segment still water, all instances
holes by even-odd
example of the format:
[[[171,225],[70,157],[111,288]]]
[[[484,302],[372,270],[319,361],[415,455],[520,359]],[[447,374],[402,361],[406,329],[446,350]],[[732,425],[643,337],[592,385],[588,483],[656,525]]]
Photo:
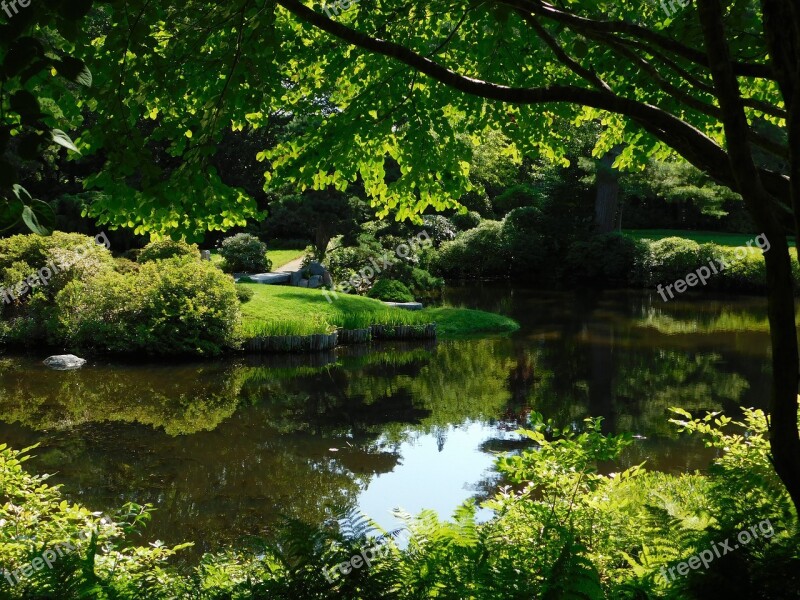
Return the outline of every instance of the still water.
[[[447,303],[506,313],[521,322],[521,330],[511,337],[345,348],[329,354],[238,358],[219,362],[122,364],[93,360],[78,372],[54,372],[40,365],[44,356],[0,357],[0,440],[18,448],[40,443],[27,467],[53,475],[68,497],[96,510],[110,511],[128,501],[153,504],[157,509],[145,537],[172,543],[194,540],[197,553],[247,541],[250,536],[269,537],[284,516],[318,524],[333,512],[357,507],[387,528],[397,526],[391,509],[400,508],[412,514],[429,507],[445,518],[464,500],[490,496],[499,482],[492,463],[495,453],[519,450],[523,443],[514,431],[536,410],[562,426],[580,423],[585,416],[603,416],[607,431],[635,433],[636,439],[620,461],[620,468],[645,461],[652,468],[674,471],[705,468],[712,457],[703,447],[677,433],[668,420],[671,405],[694,411],[721,410],[733,414],[739,406],[764,407],[768,397],[769,353],[765,303],[759,298],[702,296],[664,304],[656,294],[636,292],[540,292],[503,286],[448,288]]]

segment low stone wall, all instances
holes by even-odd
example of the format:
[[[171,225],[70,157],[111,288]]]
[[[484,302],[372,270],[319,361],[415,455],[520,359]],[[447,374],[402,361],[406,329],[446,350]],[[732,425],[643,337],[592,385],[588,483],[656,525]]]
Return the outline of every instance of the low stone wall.
[[[352,330],[340,329],[331,334],[317,334],[306,336],[260,336],[246,340],[244,344],[244,351],[254,353],[316,352],[329,351],[339,345],[364,344],[372,340],[436,340],[436,323],[423,325],[374,325],[369,328]]]
[[[330,350],[337,346],[338,342],[338,334],[335,332],[331,334],[317,334],[306,336],[259,336],[246,341],[244,347],[246,351],[253,352],[314,352]]]

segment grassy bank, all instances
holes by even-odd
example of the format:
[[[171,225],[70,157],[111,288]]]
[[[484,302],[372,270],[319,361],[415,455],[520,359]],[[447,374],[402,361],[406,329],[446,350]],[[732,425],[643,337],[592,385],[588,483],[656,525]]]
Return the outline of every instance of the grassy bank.
[[[484,334],[500,334],[514,332],[519,326],[514,320],[500,315],[474,310],[451,308],[432,308],[413,312],[388,307],[379,301],[359,296],[339,294],[329,302],[323,291],[294,287],[265,285],[261,284],[238,284],[251,288],[255,295],[242,308],[244,319],[243,327],[245,335],[307,335],[315,333],[325,333],[336,327],[356,329],[373,325],[412,325],[436,322],[439,339],[461,338]]]
[[[749,240],[751,242],[758,233],[749,234],[718,232],[659,229],[642,229],[640,230],[623,230],[623,233],[627,236],[634,239],[646,239],[655,241],[670,237],[679,237],[691,240],[701,244],[712,243],[726,247],[734,247],[745,246]],[[790,246],[796,246],[793,239],[788,240]]]

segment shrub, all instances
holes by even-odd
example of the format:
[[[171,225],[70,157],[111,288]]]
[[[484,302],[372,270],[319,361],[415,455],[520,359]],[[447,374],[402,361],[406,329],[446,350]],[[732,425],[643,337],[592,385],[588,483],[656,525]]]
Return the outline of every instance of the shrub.
[[[251,288],[245,287],[240,285],[236,285],[236,291],[237,297],[242,304],[246,303],[250,301],[254,297],[255,293]]]
[[[193,244],[189,244],[183,241],[176,241],[169,239],[152,241],[144,247],[138,254],[136,262],[143,263],[183,256],[191,257],[198,260],[200,259],[200,253],[198,247]]]
[[[500,216],[503,216],[515,209],[530,206],[537,206],[539,203],[539,195],[534,187],[526,184],[519,184],[510,187],[493,200],[493,205],[495,213]]]
[[[715,246],[711,243],[703,246],[694,241],[678,237],[669,237],[650,243],[645,263],[644,284],[651,285],[667,282],[671,282],[684,277],[712,259]]]
[[[485,220],[477,227],[461,234],[453,241],[444,243],[438,251],[431,259],[431,272],[445,277],[478,278],[502,278],[508,274],[508,253],[502,233],[502,222]]]
[[[140,266],[139,264],[128,259],[122,258],[117,258],[114,263],[114,267],[116,271],[122,274],[130,274],[135,273],[139,271]]]
[[[630,239],[620,233],[610,233],[592,237],[588,240],[573,243],[567,253],[565,260],[565,277],[572,282],[590,283],[602,286],[634,285],[641,282],[641,266],[647,254],[647,244]]]
[[[456,228],[452,222],[447,218],[441,215],[427,215],[423,217],[424,223],[424,228],[430,236],[433,243],[434,247],[439,247],[443,242],[453,240],[456,236]]]
[[[228,272],[265,272],[271,270],[271,262],[267,257],[267,246],[256,237],[249,234],[241,233],[223,240],[219,253],[224,259],[223,269]]]
[[[368,292],[368,297],[390,302],[413,302],[414,298],[407,286],[399,281],[391,279],[380,279],[375,284]]]
[[[178,257],[143,264],[137,273],[125,276],[112,270],[88,279],[71,281],[57,296],[55,314],[48,324],[51,341],[73,347],[116,353],[133,352],[154,355],[215,355],[237,344],[236,331],[240,318],[236,289],[232,280],[210,264],[187,257]]]
[[[473,229],[479,225],[482,219],[480,214],[476,211],[471,211],[464,213],[457,213],[450,217],[450,219],[454,226],[460,231],[465,231]]]
[[[50,236],[28,235],[18,235],[0,240],[0,287],[20,289],[17,300],[23,302],[29,299],[37,292],[44,298],[51,299],[72,280],[91,276],[100,272],[112,270],[114,266],[114,261],[107,247],[96,242],[100,241],[109,246],[106,236],[102,234],[96,238],[79,234],[55,232]],[[35,276],[33,290],[27,289],[31,285],[16,286],[28,280],[31,276]]]
[[[509,253],[511,272],[517,275],[525,275],[539,279],[545,276],[552,276],[555,257],[558,246],[551,236],[546,235],[543,223],[543,216],[541,210],[532,206],[513,209],[502,221],[502,233],[505,245]]]

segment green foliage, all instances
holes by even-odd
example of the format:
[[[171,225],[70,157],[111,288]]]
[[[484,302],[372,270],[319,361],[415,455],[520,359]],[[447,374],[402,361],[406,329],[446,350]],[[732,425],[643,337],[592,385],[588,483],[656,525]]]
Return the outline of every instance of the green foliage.
[[[48,205],[35,199],[19,185],[22,181],[21,171],[24,163],[38,162],[43,163],[61,147],[79,155],[79,150],[68,134],[58,127],[68,128],[71,121],[77,121],[81,108],[76,85],[92,87],[92,75],[85,62],[78,57],[74,43],[79,21],[91,11],[93,2],[89,0],[79,3],[19,5],[13,4],[0,15],[0,70],[3,74],[0,89],[0,231],[21,223],[35,233],[48,234],[45,222],[53,219],[53,212]]]
[[[506,276],[508,272],[508,252],[502,233],[502,222],[485,220],[477,227],[461,234],[453,241],[444,243],[432,260],[431,269],[434,274],[446,277],[465,278],[501,278]]]
[[[511,186],[493,200],[493,207],[496,214],[500,216],[504,216],[515,209],[532,206],[538,206],[541,202],[541,195],[537,189],[528,184],[519,184]]]
[[[641,280],[640,274],[642,258],[646,250],[646,244],[638,242],[618,233],[611,233],[592,237],[585,241],[578,241],[571,245],[565,257],[565,276],[573,281],[604,286],[625,286],[638,284]]]
[[[671,282],[685,277],[687,273],[692,272],[700,266],[707,263],[713,257],[699,244],[691,240],[677,237],[673,237],[656,241],[649,245],[648,254],[646,261],[648,281],[653,283],[666,281]]]
[[[272,267],[271,261],[267,258],[267,246],[253,235],[241,233],[223,240],[219,252],[224,260],[224,271],[229,272],[269,272]]]
[[[482,217],[477,211],[472,210],[464,213],[457,213],[451,216],[450,219],[454,226],[460,231],[465,231],[476,228],[480,224]]]
[[[184,546],[136,548],[129,541],[147,518],[147,508],[128,505],[121,516],[100,520],[85,508],[62,501],[59,491],[23,469],[25,455],[0,447],[0,473],[3,484],[0,517],[17,526],[0,528],[0,557],[5,565],[21,565],[57,543],[78,538],[89,527],[96,534],[77,550],[11,588],[0,577],[0,588],[10,599],[44,595],[56,588],[65,600],[83,595],[94,598],[320,598],[331,597],[408,600],[423,598],[502,600],[568,598],[710,598],[722,591],[736,597],[782,599],[796,598],[800,560],[796,514],[770,463],[765,414],[749,409],[739,421],[714,413],[698,418],[675,408],[679,428],[701,437],[718,454],[710,473],[674,475],[648,471],[640,465],[612,474],[606,469],[632,441],[626,436],[604,436],[600,419],[590,419],[561,430],[534,413],[524,434],[535,446],[498,458],[498,468],[515,487],[504,488],[484,505],[495,510],[493,518],[478,523],[474,504],[464,504],[445,522],[430,510],[415,516],[397,511],[403,529],[388,533],[354,510],[345,511],[317,528],[287,518],[274,543],[205,555],[190,575],[180,573],[166,561]],[[757,524],[760,537],[682,578],[666,581],[662,572]],[[371,548],[371,562],[342,575],[337,566]],[[35,530],[35,541],[24,534]]]
[[[117,266],[108,249],[96,243],[96,239],[88,236],[55,232],[50,236],[41,236],[34,234],[14,236],[0,240],[0,288],[7,289],[12,302],[0,304],[0,312],[14,320],[5,327],[4,343],[33,346],[45,336],[45,324],[51,316],[51,308],[57,294],[72,281],[91,278],[99,274],[111,271]]]
[[[516,208],[510,211],[502,221],[502,234],[505,246],[510,257],[512,274],[538,278],[552,272],[551,258],[553,258],[554,248],[551,237],[546,234],[543,214],[538,208],[531,206]]]
[[[438,248],[443,242],[453,240],[456,235],[456,227],[450,219],[441,215],[425,215],[423,219],[423,225],[424,229],[429,235],[433,243],[433,247]]]
[[[379,279],[367,294],[368,297],[384,301],[395,302],[414,302],[414,297],[408,287],[401,282],[393,279]]]
[[[169,239],[152,241],[140,251],[137,258],[137,262],[143,263],[183,256],[191,257],[198,260],[200,259],[200,253],[198,247],[193,244],[189,244],[183,241],[176,241]]]
[[[238,285],[236,287],[236,294],[238,299],[241,303],[245,303],[250,301],[254,297],[255,293],[252,289]],[[238,283],[246,283],[248,282],[241,281]]]
[[[114,353],[142,353],[152,355],[219,355],[223,350],[237,346],[236,333],[240,317],[236,289],[232,280],[210,264],[186,256],[142,264],[138,272],[124,276],[113,271],[103,273],[89,279],[76,280],[67,285],[56,297],[53,317],[47,322],[51,341],[74,347]]]
[[[48,476],[33,475],[23,468],[33,447],[18,452],[2,444],[0,448],[0,524],[0,560],[6,572],[0,579],[0,595],[11,600],[34,597],[83,598],[177,598],[189,588],[188,584],[170,572],[169,561],[175,554],[192,544],[183,544],[170,548],[158,542],[148,546],[135,546],[128,540],[137,535],[149,519],[151,507],[127,504],[115,515],[105,516],[63,499],[60,489],[47,483]],[[53,557],[48,565],[41,564],[42,556],[49,550]],[[39,568],[27,568],[24,575],[19,571],[34,561],[41,561]],[[11,586],[10,579],[18,582]]]

